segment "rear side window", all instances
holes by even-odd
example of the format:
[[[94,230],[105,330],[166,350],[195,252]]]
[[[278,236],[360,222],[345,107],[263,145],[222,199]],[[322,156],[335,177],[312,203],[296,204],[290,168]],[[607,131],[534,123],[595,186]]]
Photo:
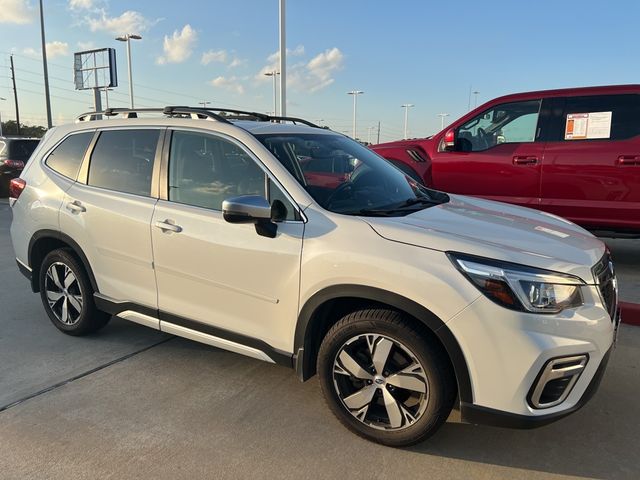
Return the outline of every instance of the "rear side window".
[[[145,196],[150,196],[153,166],[160,130],[142,129],[138,130],[102,131],[91,156],[88,175],[88,184],[94,186],[122,192]]]
[[[559,138],[568,141],[601,140],[625,140],[640,134],[640,95],[634,94],[622,94],[618,95],[607,95],[572,97],[566,97],[565,105]]]
[[[68,137],[64,140],[50,153],[45,162],[47,166],[62,175],[71,179],[75,180],[87,149],[93,137],[94,132],[85,132],[83,133],[75,134]]]

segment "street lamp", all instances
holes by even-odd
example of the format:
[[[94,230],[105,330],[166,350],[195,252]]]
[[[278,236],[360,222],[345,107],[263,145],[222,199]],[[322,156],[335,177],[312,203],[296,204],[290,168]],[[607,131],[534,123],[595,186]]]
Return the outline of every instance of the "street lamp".
[[[409,108],[414,107],[414,104],[404,104],[400,106],[405,109],[404,118],[404,139],[406,140],[408,137],[408,114]]]
[[[264,75],[269,77],[273,77],[273,94],[274,116],[277,116],[277,76],[281,73],[274,70],[275,71],[267,72]]]
[[[4,136],[3,135],[2,125],[1,112],[0,113],[0,137]],[[6,101],[6,98],[2,97],[0,97],[0,101]]]
[[[126,35],[117,37],[114,39],[118,41],[126,42],[127,46],[128,73],[130,104],[130,108],[134,109],[133,90],[132,72],[131,61],[130,39],[139,40],[143,38],[137,34],[131,34],[127,33]]]
[[[212,104],[210,103],[212,102],[204,100],[206,101],[198,102],[198,104],[203,106],[204,109],[208,108],[207,107],[207,105]]]
[[[440,113],[436,115],[441,118],[441,130],[445,129],[444,128],[444,121],[445,117],[449,116],[449,113]]]
[[[355,141],[356,137],[356,130],[357,122],[356,124],[357,106],[357,96],[364,93],[363,91],[353,90],[346,93],[353,96],[353,116],[352,133],[352,137]]]

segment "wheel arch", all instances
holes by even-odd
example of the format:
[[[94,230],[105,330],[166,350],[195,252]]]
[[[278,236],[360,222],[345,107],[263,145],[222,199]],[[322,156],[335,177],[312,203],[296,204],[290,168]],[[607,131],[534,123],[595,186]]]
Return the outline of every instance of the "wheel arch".
[[[302,382],[316,374],[316,360],[320,343],[322,339],[331,326],[346,314],[361,308],[370,308],[372,304],[383,307],[396,309],[412,317],[425,327],[440,343],[447,354],[454,370],[461,402],[473,403],[472,390],[468,367],[461,348],[455,337],[443,321],[425,307],[403,296],[378,288],[360,285],[334,285],[316,293],[306,301],[300,312],[296,328],[294,343],[295,358],[294,363],[297,374]]]
[[[39,275],[42,262],[48,253],[59,248],[66,248],[71,250],[78,258],[81,262],[89,278],[92,287],[95,292],[98,292],[97,283],[94,275],[87,258],[81,247],[69,236],[58,231],[45,229],[35,232],[31,237],[28,248],[28,262],[29,266],[32,270],[31,281],[31,287],[33,292],[39,292]]]

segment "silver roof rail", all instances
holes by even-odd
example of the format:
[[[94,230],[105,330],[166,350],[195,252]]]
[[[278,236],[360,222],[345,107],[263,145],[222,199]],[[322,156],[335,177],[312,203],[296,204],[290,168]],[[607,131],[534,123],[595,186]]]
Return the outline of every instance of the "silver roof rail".
[[[80,115],[76,118],[76,123],[87,121],[98,120],[103,117],[109,117],[120,116],[123,118],[138,118],[138,113],[159,113],[166,116],[183,116],[187,115],[194,119],[206,119],[218,121],[225,123],[231,123],[223,116],[212,112],[207,109],[182,106],[167,106],[162,108],[140,108],[136,109],[124,108],[109,108],[99,112],[87,112]]]

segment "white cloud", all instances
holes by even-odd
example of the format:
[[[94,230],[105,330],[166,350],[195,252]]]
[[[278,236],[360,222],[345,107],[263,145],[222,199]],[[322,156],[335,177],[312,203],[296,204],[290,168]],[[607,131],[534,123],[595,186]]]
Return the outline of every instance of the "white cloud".
[[[52,42],[47,42],[46,45],[47,58],[53,58],[68,55],[69,51],[67,42],[54,41]]]
[[[226,62],[227,58],[227,52],[224,50],[213,51],[215,50],[210,50],[203,53],[201,59],[201,65],[207,65],[212,62]]]
[[[85,42],[79,41],[77,44],[80,50],[90,50],[95,48],[95,44],[93,41],[89,41]]]
[[[212,86],[224,89],[240,95],[245,93],[244,86],[239,82],[242,80],[235,76],[227,77],[219,76],[209,82]]]
[[[228,68],[234,68],[245,65],[247,62],[247,60],[245,59],[234,58],[230,63],[228,66]]]
[[[323,52],[317,55],[308,62],[300,62],[288,65],[287,72],[287,85],[293,89],[300,91],[313,93],[325,88],[334,82],[334,73],[342,68],[344,60],[344,56],[340,50],[334,47]],[[260,82],[271,81],[265,74],[270,72],[279,70],[279,52],[275,52],[267,58],[268,64],[264,66],[256,76],[255,79]],[[305,52],[304,47],[300,45],[293,50],[287,50],[287,57],[293,57],[302,56]]]
[[[33,8],[28,0],[0,0],[0,23],[5,23],[24,24],[29,23],[33,20],[35,13]]]
[[[151,22],[144,17],[141,13],[129,10],[116,17],[109,17],[104,9],[101,9],[99,17],[86,19],[87,24],[92,32],[103,31],[113,35],[123,35],[129,33],[134,34],[138,34],[144,31],[150,26]]]
[[[74,10],[89,9],[93,8],[95,3],[94,0],[69,0],[69,8]]]
[[[40,51],[30,47],[22,49],[22,53],[23,55],[31,57],[40,57],[41,53]]]
[[[165,35],[163,45],[164,55],[157,58],[156,63],[162,65],[168,63],[181,63],[190,57],[192,53],[193,47],[197,39],[197,32],[188,24],[183,27],[181,31],[175,30],[171,37]]]

